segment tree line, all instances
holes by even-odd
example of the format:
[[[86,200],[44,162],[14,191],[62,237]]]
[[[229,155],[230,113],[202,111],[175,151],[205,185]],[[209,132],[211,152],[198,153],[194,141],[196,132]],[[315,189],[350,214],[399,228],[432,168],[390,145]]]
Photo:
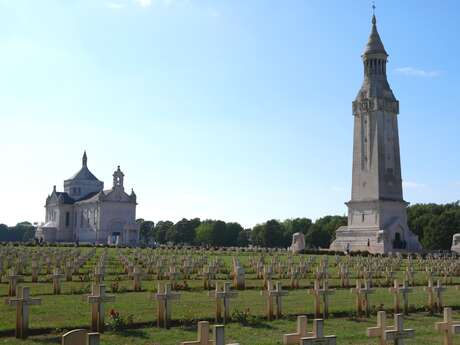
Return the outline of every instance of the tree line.
[[[26,242],[34,239],[36,227],[28,221],[18,223],[14,226],[10,227],[4,224],[0,224],[0,242],[14,242],[21,241]]]
[[[446,204],[436,204],[432,203],[426,204],[417,204],[413,205],[408,208],[408,224],[410,229],[417,235],[424,249],[429,250],[448,250],[451,248],[453,235],[460,232],[460,201]]]
[[[285,248],[291,245],[293,233],[300,232],[304,234],[307,248],[328,248],[330,244],[335,238],[335,229],[347,224],[347,216],[326,216],[318,219],[314,223],[311,219],[305,218],[286,219],[282,221],[274,219],[255,225],[252,229],[248,229],[235,222],[226,222],[218,220],[183,219],[175,223],[171,221],[160,221],[156,223],[143,219],[138,219],[137,222],[140,226],[140,239],[142,245],[163,244],[171,243],[204,246],[239,246],[244,247],[250,244],[265,247],[278,247]],[[460,201],[444,204],[415,204],[408,207],[408,226],[418,236],[423,247],[427,250],[450,250],[453,235],[460,232]],[[11,227],[0,223],[0,242],[21,241],[29,241],[33,240],[36,227],[29,222],[21,222]]]
[[[326,216],[314,222],[307,218],[298,218],[281,221],[273,219],[255,226],[251,229],[246,229],[237,222],[225,222],[221,220],[217,220],[183,219],[176,223],[169,221],[160,221],[156,224],[152,221],[141,219],[136,220],[140,226],[140,239],[142,244],[147,245],[154,243],[161,244],[183,244],[205,246],[239,246],[244,247],[250,244],[265,247],[276,247],[285,248],[291,245],[292,235],[297,232],[305,234],[307,248],[327,248],[333,238],[336,228],[342,225],[346,225],[347,218],[342,216]]]

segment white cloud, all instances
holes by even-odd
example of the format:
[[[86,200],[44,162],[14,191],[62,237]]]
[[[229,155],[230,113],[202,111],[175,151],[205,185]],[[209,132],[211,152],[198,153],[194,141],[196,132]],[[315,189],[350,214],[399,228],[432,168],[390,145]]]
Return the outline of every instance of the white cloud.
[[[395,71],[396,73],[407,76],[419,77],[423,77],[428,78],[438,77],[441,75],[441,71],[434,70],[430,71],[421,69],[419,69],[412,67],[402,67],[400,68],[396,68]]]
[[[424,184],[419,183],[412,181],[403,181],[403,183],[402,183],[404,188],[417,189],[423,188],[427,186]]]
[[[150,7],[152,4],[152,0],[135,0],[137,4],[141,7]]]
[[[125,4],[113,2],[108,2],[110,3],[106,3],[106,7],[110,8],[111,9],[117,10],[122,9],[125,7]]]

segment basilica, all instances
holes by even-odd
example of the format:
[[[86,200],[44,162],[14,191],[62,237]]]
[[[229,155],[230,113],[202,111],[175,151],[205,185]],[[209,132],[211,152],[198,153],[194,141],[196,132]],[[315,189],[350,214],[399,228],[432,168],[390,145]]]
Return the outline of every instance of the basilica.
[[[70,242],[104,244],[137,246],[139,241],[139,227],[136,223],[136,195],[132,189],[130,195],[124,191],[124,175],[119,166],[113,174],[113,184],[111,189],[104,190],[104,183],[96,178],[88,168],[86,151],[82,159],[82,167],[75,175],[64,181],[64,192],[58,192],[55,185],[52,192],[47,198],[45,206],[46,211],[45,222],[38,227],[36,234],[37,240],[50,243],[59,242]]]

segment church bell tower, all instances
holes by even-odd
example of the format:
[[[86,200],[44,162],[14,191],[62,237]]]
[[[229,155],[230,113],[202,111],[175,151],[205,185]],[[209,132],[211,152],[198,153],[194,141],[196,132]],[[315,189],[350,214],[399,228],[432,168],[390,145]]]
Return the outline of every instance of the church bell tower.
[[[409,229],[407,223],[407,204],[403,198],[398,127],[399,104],[390,87],[387,78],[387,62],[388,56],[377,30],[377,22],[374,14],[372,18],[372,27],[370,36],[362,56],[364,73],[364,81],[352,106],[354,125],[352,180],[352,189],[351,200],[346,203],[348,210],[348,226],[339,228],[336,232],[336,240],[331,244],[331,249],[338,250],[361,250],[376,253],[383,253],[401,251],[420,251],[421,247],[417,237]]]

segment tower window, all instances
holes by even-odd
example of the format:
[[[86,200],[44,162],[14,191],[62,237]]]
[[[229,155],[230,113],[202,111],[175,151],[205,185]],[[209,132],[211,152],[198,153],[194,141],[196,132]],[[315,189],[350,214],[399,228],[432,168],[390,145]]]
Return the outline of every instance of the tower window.
[[[362,213],[362,222],[366,221],[365,220],[365,215],[366,214]]]

